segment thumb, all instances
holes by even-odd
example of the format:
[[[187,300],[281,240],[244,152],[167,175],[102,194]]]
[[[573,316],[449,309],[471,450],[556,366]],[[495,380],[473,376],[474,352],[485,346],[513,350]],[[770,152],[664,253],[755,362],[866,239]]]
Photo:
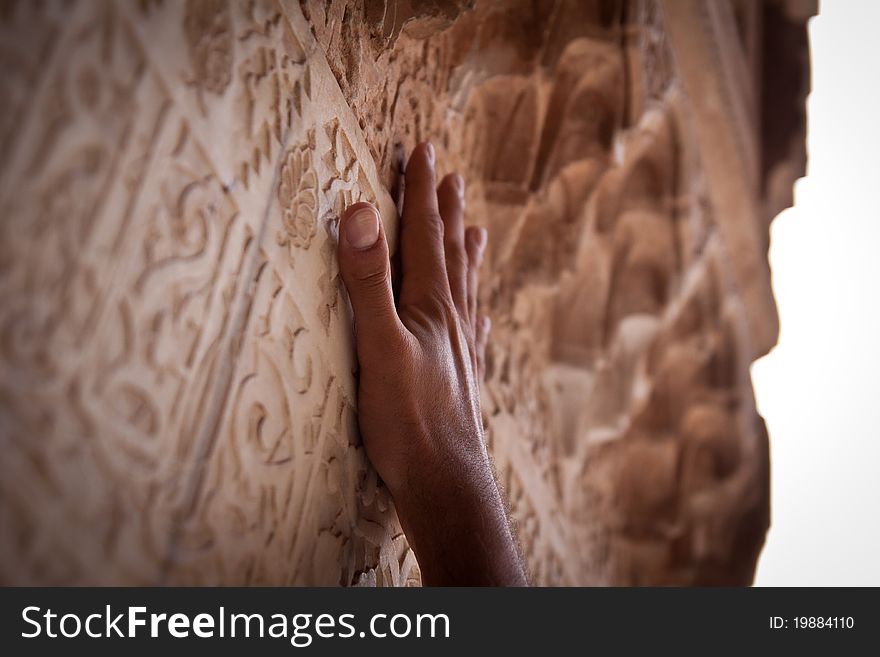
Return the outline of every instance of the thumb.
[[[341,274],[353,309],[356,326],[359,358],[371,352],[384,352],[400,335],[401,326],[394,303],[388,245],[378,210],[371,203],[361,202],[350,206],[341,217],[338,245],[338,257]]]

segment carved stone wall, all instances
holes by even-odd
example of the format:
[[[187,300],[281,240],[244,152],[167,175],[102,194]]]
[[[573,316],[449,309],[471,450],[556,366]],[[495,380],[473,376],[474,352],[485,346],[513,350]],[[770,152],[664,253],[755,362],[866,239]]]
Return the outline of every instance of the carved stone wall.
[[[387,493],[368,462],[358,437],[350,313],[335,261],[336,222],[343,207],[362,198],[379,204],[392,236],[396,226],[396,191],[404,154],[419,140],[432,139],[443,171],[458,170],[467,180],[468,221],[490,232],[479,301],[493,321],[483,408],[490,448],[533,580],[537,584],[705,584],[750,582],[769,520],[767,436],[754,405],[747,367],[776,340],[777,324],[766,259],[769,219],[790,201],[791,183],[803,170],[804,103],[808,69],[804,22],[815,8],[795,2],[701,1],[416,1],[143,0],[136,2],[5,2],[0,5],[0,520],[0,581],[21,584],[418,584],[420,575]]]

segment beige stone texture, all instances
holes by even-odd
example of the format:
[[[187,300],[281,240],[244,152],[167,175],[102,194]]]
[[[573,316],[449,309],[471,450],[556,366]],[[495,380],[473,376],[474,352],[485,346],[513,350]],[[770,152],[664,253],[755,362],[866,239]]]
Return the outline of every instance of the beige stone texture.
[[[459,170],[467,181],[467,223],[487,227],[490,247],[481,274],[480,306],[493,322],[482,408],[490,449],[532,579],[538,585],[748,584],[769,523],[768,437],[755,408],[748,365],[774,345],[778,328],[767,262],[768,222],[791,201],[791,185],[804,172],[804,99],[809,87],[805,20],[816,10],[810,2],[729,0],[505,1],[142,0],[138,2],[0,3],[0,580],[8,584],[143,584],[412,585],[420,582],[418,565],[398,523],[391,499],[367,460],[358,435],[351,316],[335,258],[338,214],[357,199],[376,202],[393,237],[403,156],[420,140],[433,140],[442,172]]]

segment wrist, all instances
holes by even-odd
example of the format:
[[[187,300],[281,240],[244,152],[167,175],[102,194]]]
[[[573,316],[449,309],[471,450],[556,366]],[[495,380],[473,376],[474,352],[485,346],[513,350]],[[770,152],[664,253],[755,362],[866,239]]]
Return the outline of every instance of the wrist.
[[[438,514],[454,516],[464,522],[485,515],[487,511],[504,514],[504,508],[487,454],[483,448],[468,454],[451,456],[447,454],[441,457],[432,451],[419,458],[410,458],[405,474],[390,491],[402,520],[413,526],[419,525],[422,519],[435,520]],[[494,503],[487,507],[488,500]]]
[[[526,583],[502,499],[487,459],[485,465],[449,476],[438,476],[437,472],[411,477],[409,489],[392,493],[401,523],[419,562],[423,583],[429,585],[522,585]]]

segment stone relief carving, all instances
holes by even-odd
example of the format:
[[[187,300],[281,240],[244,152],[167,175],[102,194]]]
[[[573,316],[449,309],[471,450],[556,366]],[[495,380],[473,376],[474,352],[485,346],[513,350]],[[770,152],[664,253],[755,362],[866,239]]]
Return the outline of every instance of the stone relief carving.
[[[278,191],[278,200],[282,208],[285,235],[279,235],[279,244],[290,244],[295,247],[308,248],[315,232],[317,219],[315,215],[317,208],[317,176],[312,167],[312,154],[307,144],[303,146],[289,151],[282,166]]]
[[[233,58],[233,38],[231,33],[230,6],[221,0],[187,0],[184,27],[189,54],[194,68],[193,80],[196,85],[215,94],[222,94],[231,81]]]
[[[691,62],[705,54],[690,22],[725,34],[736,47],[713,57],[741,57],[733,6],[710,14],[657,2],[437,3],[189,0],[185,3],[7,4],[0,12],[0,363],[0,555],[0,577],[5,583],[415,585],[420,573],[386,490],[367,461],[358,436],[352,326],[335,259],[338,215],[358,199],[378,203],[394,243],[401,154],[421,139],[432,138],[442,166],[465,174],[469,222],[487,226],[490,238],[479,302],[494,322],[482,400],[487,438],[533,580],[537,584],[748,583],[767,527],[767,437],[752,398],[747,366],[775,331],[775,316],[757,325],[772,300],[760,243],[767,224],[751,165],[713,144]],[[758,124],[737,116],[728,132],[758,150]],[[728,210],[723,177],[741,181],[746,201]]]

